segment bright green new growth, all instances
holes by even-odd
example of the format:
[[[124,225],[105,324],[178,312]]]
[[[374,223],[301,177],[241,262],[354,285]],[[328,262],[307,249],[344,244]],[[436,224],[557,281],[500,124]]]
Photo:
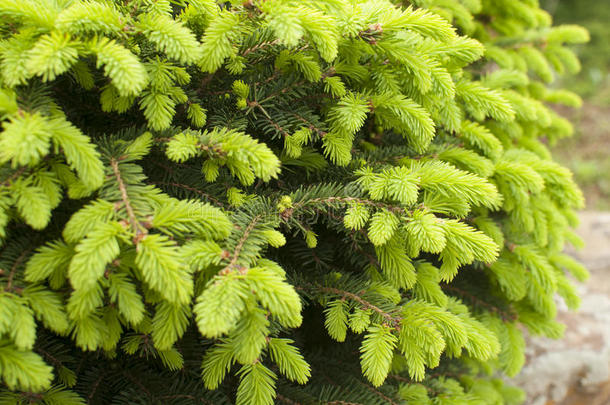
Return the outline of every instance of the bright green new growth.
[[[518,404],[523,393],[503,383],[502,374],[516,376],[524,362],[523,326],[533,333],[559,338],[564,327],[555,321],[557,294],[573,309],[580,303],[571,279],[586,280],[587,271],[562,251],[566,243],[580,244],[572,230],[583,198],[569,171],[554,162],[546,145],[572,133],[571,125],[551,108],[551,104],[581,105],[576,94],[546,87],[559,74],[578,71],[579,61],[567,45],[586,42],[589,34],[575,25],[555,27],[535,0],[419,0],[408,2],[385,0],[175,0],[0,0],[0,112],[3,121],[0,136],[0,404],[9,404],[340,404]]]

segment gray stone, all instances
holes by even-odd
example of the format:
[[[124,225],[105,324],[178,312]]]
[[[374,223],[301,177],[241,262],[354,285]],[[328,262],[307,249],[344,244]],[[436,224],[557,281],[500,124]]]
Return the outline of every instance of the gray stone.
[[[565,337],[560,340],[553,340],[537,337],[530,337],[528,341],[527,362],[522,372],[513,382],[524,388],[528,394],[528,405],[610,405],[610,213],[584,212],[581,216],[581,225],[578,232],[587,245],[583,250],[569,252],[587,266],[591,273],[591,279],[584,285],[578,287],[583,301],[578,312],[571,312],[559,301],[559,320],[567,325]]]

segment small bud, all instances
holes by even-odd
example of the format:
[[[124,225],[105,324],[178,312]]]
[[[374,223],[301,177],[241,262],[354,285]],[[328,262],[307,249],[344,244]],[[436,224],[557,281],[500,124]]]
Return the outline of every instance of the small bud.
[[[286,240],[284,235],[280,232],[275,230],[268,230],[263,232],[263,235],[269,244],[273,247],[278,248],[286,244]]]
[[[239,98],[236,103],[236,106],[240,109],[246,109],[248,106],[247,100],[244,98]]]
[[[277,204],[277,208],[278,208],[280,213],[282,213],[287,210],[287,209],[292,208],[292,201],[290,197],[288,196],[284,196],[279,200],[281,201]]]
[[[314,232],[310,231],[307,231],[305,237],[306,243],[308,247],[312,249],[316,247],[318,242],[317,237],[317,236]]]
[[[246,201],[246,196],[243,192],[243,191],[235,187],[232,187],[227,190],[227,199],[230,205],[234,206],[235,207],[239,207],[245,203]]]
[[[382,25],[379,23],[374,23],[376,24],[371,24],[369,27],[369,31],[375,33],[382,33],[383,31]]]

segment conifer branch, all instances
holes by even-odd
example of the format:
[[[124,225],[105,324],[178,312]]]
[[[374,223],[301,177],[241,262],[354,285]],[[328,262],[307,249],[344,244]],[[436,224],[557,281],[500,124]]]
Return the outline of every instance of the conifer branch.
[[[91,391],[88,396],[88,400],[89,402],[93,401],[93,400],[102,380],[105,376],[106,372],[102,371],[97,378],[94,383],[92,387]]]
[[[220,145],[212,143],[208,144],[203,144],[205,143],[198,142],[196,146],[199,150],[209,153],[212,156],[222,157],[226,155],[226,153]],[[172,141],[172,138],[163,137],[154,138],[156,142],[168,143]]]
[[[377,313],[385,319],[386,319],[387,323],[398,330],[401,319],[402,318],[393,316],[391,314],[384,311],[378,307],[362,298],[362,297],[356,294],[346,291],[331,287],[323,287],[317,286],[315,287],[318,291],[327,293],[334,294],[350,299],[357,302],[365,309],[369,309]]]
[[[293,84],[289,87],[285,87],[271,94],[259,101],[257,102],[260,104],[265,103],[291,91],[306,84],[307,82],[306,80],[302,80]]]
[[[263,48],[279,44],[280,40],[278,39],[274,39],[276,40],[264,42],[251,47],[246,49],[242,52],[242,56],[246,56],[251,53]]]
[[[153,399],[154,397],[150,391],[144,384],[132,375],[124,371],[121,374],[127,379],[140,388],[149,398]]]
[[[18,257],[12,265],[7,278],[7,284],[4,290],[8,292],[16,291],[13,285],[15,277],[17,270],[23,261],[26,256],[32,251],[28,249],[23,251]]]
[[[255,106],[261,110],[264,114],[268,122],[284,137],[288,137],[289,133],[276,122],[275,122],[267,112],[260,104],[256,103]]]
[[[331,204],[337,202],[344,204],[355,203],[359,203],[374,207],[385,209],[397,213],[407,213],[404,208],[398,207],[393,205],[371,200],[355,197],[323,197],[319,198],[316,198],[296,203],[293,205],[293,209],[297,210],[310,205],[323,204]]]
[[[393,374],[389,374],[388,377],[404,383],[411,384],[415,382],[415,381],[409,378],[404,377],[400,375]]]
[[[232,270],[235,266],[239,258],[242,249],[249,237],[251,232],[252,232],[258,223],[264,216],[260,214],[252,218],[247,226],[244,231],[238,242],[233,250],[232,258],[227,266],[219,274],[223,274]]]
[[[372,392],[377,396],[381,398],[388,403],[392,405],[398,405],[400,404],[380,391],[371,386],[367,384],[362,384],[367,389]]]
[[[1,185],[5,187],[9,187],[10,186],[12,181],[16,180],[18,178],[25,172],[28,170],[28,167],[24,166],[22,167],[21,167],[13,173],[5,180],[3,181]]]
[[[488,309],[492,312],[496,313],[501,316],[502,319],[506,321],[514,321],[517,319],[517,315],[513,313],[507,312],[496,306],[487,302],[464,290],[451,285],[446,284],[442,284],[441,287],[445,290],[453,291],[465,298],[473,302],[475,305],[484,307]]]
[[[176,395],[172,395],[160,396],[159,399],[168,401],[170,400],[187,399],[192,401],[196,401],[199,403],[214,405],[214,403],[206,399],[205,397],[201,396],[197,396],[185,394],[174,394]]]
[[[203,90],[204,87],[212,81],[216,73],[217,72],[213,72],[206,75],[204,79],[201,82],[199,87],[198,92]]]
[[[136,243],[144,236],[148,233],[147,229],[138,221],[132,206],[128,195],[126,186],[122,178],[118,162],[115,158],[111,158],[110,164],[118,184],[121,195],[123,206],[125,207],[128,217],[129,222],[134,233],[135,233],[134,240]]]
[[[301,403],[294,401],[289,398],[280,394],[277,394],[277,399],[289,405],[302,405]]]
[[[315,125],[297,113],[291,112],[291,114],[302,122],[311,130],[315,130],[315,131],[319,136],[323,138],[327,133],[326,131],[323,131],[315,126]]]
[[[227,206],[210,194],[203,191],[195,187],[184,184],[173,182],[166,182],[154,181],[153,184],[160,186],[171,187],[175,187],[179,188],[195,193],[212,202],[216,205],[223,208]]]

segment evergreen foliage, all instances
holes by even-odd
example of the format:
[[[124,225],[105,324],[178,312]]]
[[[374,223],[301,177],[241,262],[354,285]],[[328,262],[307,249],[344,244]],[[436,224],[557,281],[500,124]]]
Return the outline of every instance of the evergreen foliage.
[[[562,253],[565,243],[580,244],[572,229],[583,198],[569,171],[554,162],[546,145],[572,133],[571,125],[550,108],[550,103],[580,104],[575,94],[546,87],[558,74],[580,68],[570,45],[588,40],[587,32],[577,26],[554,26],[535,0],[420,0],[405,2],[386,0],[0,0],[0,111],[2,115],[0,187],[0,404],[401,404],[518,404],[523,400],[521,391],[504,384],[500,374],[517,375],[524,361],[524,331],[559,338],[564,327],[555,321],[557,295],[573,309],[579,304],[571,279],[585,280],[587,270]]]

